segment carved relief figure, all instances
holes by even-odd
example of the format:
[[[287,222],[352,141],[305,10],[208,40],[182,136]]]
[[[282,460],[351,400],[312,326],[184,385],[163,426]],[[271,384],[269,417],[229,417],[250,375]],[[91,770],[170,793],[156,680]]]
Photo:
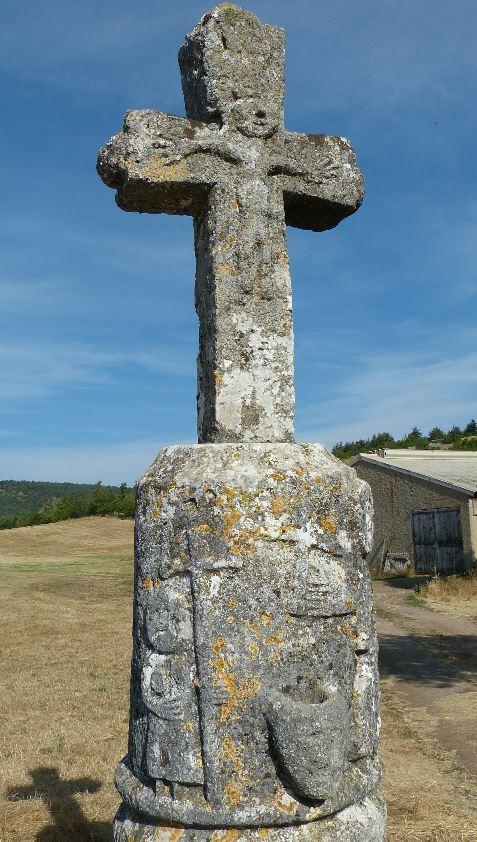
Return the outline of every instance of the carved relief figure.
[[[150,776],[171,786],[173,795],[177,798],[181,786],[201,786],[203,781],[197,700],[195,689],[195,669],[189,587],[188,579],[176,577],[163,583],[151,599],[146,614],[146,627],[148,639],[153,649],[142,672],[142,696],[148,711],[147,766]]]

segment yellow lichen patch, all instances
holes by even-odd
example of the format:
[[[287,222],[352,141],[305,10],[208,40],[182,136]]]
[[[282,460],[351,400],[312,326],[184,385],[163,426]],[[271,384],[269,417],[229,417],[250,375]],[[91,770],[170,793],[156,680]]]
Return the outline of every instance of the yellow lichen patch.
[[[258,831],[259,836],[263,837],[261,838],[266,838],[269,836],[270,830],[269,828],[259,828]]]
[[[197,754],[195,760],[197,768],[202,769],[203,767],[203,763],[202,756],[199,752],[199,754]]]
[[[304,470],[300,468],[296,468],[295,471],[295,475],[300,478],[304,476]]]
[[[333,533],[337,531],[337,525],[331,517],[327,516],[320,516],[320,522],[321,526],[325,531],[329,532],[333,532]]]
[[[237,599],[231,598],[229,599],[228,599],[226,603],[229,608],[231,609],[235,609],[238,605],[239,603]]]
[[[336,478],[333,483],[332,486],[332,490],[333,492],[337,492],[341,491],[342,487],[342,483],[340,479],[341,478]]]
[[[293,615],[286,611],[285,610],[284,617],[286,623],[290,623],[294,621],[294,619]]]
[[[217,250],[225,250],[229,248],[236,241],[237,237],[233,234],[232,234],[225,240],[217,244]]]
[[[208,524],[202,523],[204,524],[199,524],[193,528],[197,531],[197,532],[210,534],[214,531],[212,529]]]
[[[184,731],[192,731],[193,726],[192,722],[184,722]]]
[[[230,780],[225,784],[224,791],[224,795],[226,800],[230,806],[237,806],[240,802],[242,795],[242,789],[240,785],[234,780]]]
[[[222,383],[224,374],[218,370],[215,375],[215,382],[216,386],[220,386]]]
[[[266,627],[270,626],[273,618],[271,613],[267,611],[261,613],[261,621],[262,625]]]
[[[157,181],[177,181],[188,178],[190,173],[184,158],[174,163],[167,163],[167,159],[164,159],[161,155],[150,161],[149,165],[142,170],[145,177]]]
[[[217,273],[219,277],[227,276],[236,277],[239,273],[227,264],[220,264],[217,268]]]
[[[259,680],[251,673],[245,673],[244,680],[240,680],[233,671],[230,664],[223,655],[219,654],[211,662],[215,670],[215,676],[213,680],[213,686],[222,686],[226,692],[228,696],[227,700],[221,705],[220,718],[222,722],[226,721],[232,717],[237,717],[243,709],[247,699],[255,697],[258,693],[261,687]],[[224,639],[218,638],[219,641]]]
[[[148,576],[143,580],[142,584],[145,589],[149,591],[153,590],[154,584],[154,583],[151,577],[149,576]]]
[[[288,511],[289,501],[290,503],[290,497],[286,497],[280,498],[278,497],[273,500],[271,504],[271,508],[274,514],[280,514],[284,512]]]
[[[260,633],[260,626],[258,622],[256,621],[252,621],[247,619],[244,621],[249,630],[257,637]]]
[[[229,735],[226,735],[223,740],[218,756],[218,760],[225,760],[230,762],[236,775],[241,782],[249,782],[249,777],[245,770],[241,749],[237,745]]]
[[[276,260],[279,264],[283,266],[288,267],[289,264],[287,251],[280,248],[277,253]]]
[[[168,831],[169,835],[169,839],[168,842],[176,842],[180,839],[184,832],[185,831],[181,828],[169,828]]]
[[[275,799],[275,803],[278,809],[282,812],[288,815],[292,815],[296,812],[297,803],[283,788],[276,793]]]
[[[158,511],[155,507],[152,511],[152,516],[153,518],[157,518],[159,513],[158,512]]]
[[[267,636],[264,640],[265,645],[280,645],[284,643],[285,637],[285,632],[281,630],[277,630],[279,631],[273,635]]]
[[[214,654],[220,655],[222,651],[223,647],[225,643],[225,639],[222,637],[218,637],[214,643],[212,647]]]
[[[233,615],[229,615],[226,619],[226,621],[228,624],[232,624],[235,622],[235,618]]]
[[[235,525],[241,518],[241,513],[237,510],[233,510],[224,513],[224,528],[225,536],[228,537]]]
[[[248,652],[249,650],[251,657],[248,659],[251,660],[256,657],[260,654],[260,649],[258,645],[253,641],[250,641],[248,645]]]
[[[281,482],[285,480],[287,475],[282,472],[278,471],[269,475],[269,478],[272,479],[277,482]]]

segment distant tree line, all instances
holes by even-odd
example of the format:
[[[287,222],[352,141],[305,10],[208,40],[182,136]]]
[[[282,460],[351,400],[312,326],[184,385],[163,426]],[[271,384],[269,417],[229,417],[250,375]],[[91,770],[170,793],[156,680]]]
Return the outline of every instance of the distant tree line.
[[[53,498],[46,502],[42,507],[35,511],[25,512],[15,515],[0,516],[0,529],[4,529],[50,523],[95,515],[107,515],[128,518],[134,517],[135,509],[135,497],[134,490],[128,487],[124,482],[119,488],[105,487],[99,481],[88,495],[75,495]]]
[[[389,432],[377,433],[367,439],[360,439],[356,441],[338,442],[332,449],[333,454],[343,460],[349,459],[361,452],[371,452],[379,449],[396,448],[432,449],[437,446],[447,445],[449,450],[477,450],[477,422],[473,419],[462,429],[456,425],[445,432],[440,427],[433,427],[426,436],[417,427],[413,427],[411,431],[401,439],[395,439]]]

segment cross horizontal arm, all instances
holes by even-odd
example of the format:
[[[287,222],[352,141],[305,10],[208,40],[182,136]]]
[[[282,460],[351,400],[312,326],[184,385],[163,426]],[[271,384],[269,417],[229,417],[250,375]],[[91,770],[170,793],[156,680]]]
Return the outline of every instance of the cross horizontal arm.
[[[109,186],[117,190],[117,203],[121,209],[128,211],[196,215],[208,191],[218,180],[227,181],[231,167],[241,162],[240,156],[217,132],[200,122],[148,109],[136,111],[126,113],[123,131],[116,135],[101,150],[98,157],[98,171],[103,181]]]
[[[283,191],[286,223],[292,226],[317,231],[327,230],[335,226],[343,219],[356,211],[362,202],[364,194],[364,181],[356,163],[355,154],[351,145],[345,138],[318,134],[306,134],[287,132],[275,137],[270,144],[270,159],[268,175],[275,180]]]

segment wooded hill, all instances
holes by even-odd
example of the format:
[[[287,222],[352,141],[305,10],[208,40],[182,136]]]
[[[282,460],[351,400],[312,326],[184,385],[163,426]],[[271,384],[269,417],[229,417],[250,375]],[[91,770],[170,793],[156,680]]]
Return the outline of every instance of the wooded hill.
[[[125,517],[132,517],[134,513],[134,491],[124,483],[120,486],[103,486],[100,482],[94,485],[86,484],[43,482],[4,480],[0,482],[0,529],[46,523],[98,514],[114,514]]]
[[[456,425],[445,432],[440,427],[433,427],[426,436],[416,426],[401,439],[395,439],[389,432],[377,433],[367,439],[337,443],[331,451],[334,455],[343,460],[349,459],[361,452],[371,452],[379,449],[396,448],[467,450],[477,450],[477,422],[473,419],[462,429]]]

